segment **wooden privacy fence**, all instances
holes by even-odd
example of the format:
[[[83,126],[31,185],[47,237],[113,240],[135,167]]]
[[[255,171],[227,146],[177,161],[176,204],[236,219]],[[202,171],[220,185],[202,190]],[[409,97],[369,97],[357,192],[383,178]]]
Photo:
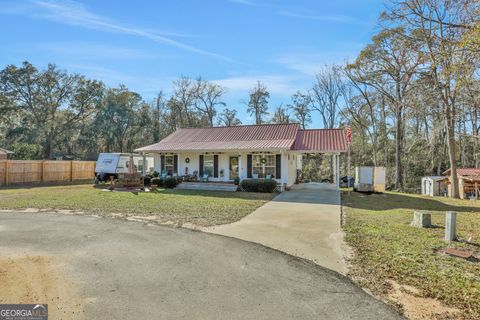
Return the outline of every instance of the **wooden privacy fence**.
[[[94,179],[95,161],[72,161],[38,160],[0,160],[0,186],[5,186],[11,184],[23,184],[49,182],[74,181],[79,180]]]

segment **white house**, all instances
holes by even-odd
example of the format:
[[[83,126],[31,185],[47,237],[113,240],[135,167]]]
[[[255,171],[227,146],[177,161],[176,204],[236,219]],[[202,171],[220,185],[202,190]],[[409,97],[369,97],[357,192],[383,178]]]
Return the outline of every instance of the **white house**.
[[[339,179],[339,154],[348,150],[344,129],[316,129],[302,130],[298,124],[265,124],[263,125],[245,125],[226,127],[194,128],[179,129],[158,143],[134,150],[145,155],[154,155],[154,166],[156,171],[179,175],[196,174],[201,177],[206,173],[209,177],[209,181],[230,182],[237,178],[242,179],[271,177],[283,186],[289,187],[295,183],[297,176],[297,170],[301,170],[301,158],[304,153],[320,153],[332,155],[334,160],[335,175],[337,183]]]

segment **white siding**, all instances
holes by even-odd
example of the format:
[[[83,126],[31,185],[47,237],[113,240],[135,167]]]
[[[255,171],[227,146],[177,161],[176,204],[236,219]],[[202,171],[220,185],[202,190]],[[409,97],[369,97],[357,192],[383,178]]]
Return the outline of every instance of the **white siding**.
[[[229,181],[229,160],[230,156],[239,156],[239,175],[240,179],[247,179],[247,155],[250,153],[241,152],[243,153],[226,153],[218,155],[218,168],[219,178],[210,177],[209,181]],[[297,162],[299,155],[292,153],[283,153],[281,156],[281,178],[279,182],[284,183],[288,186],[292,186],[295,182],[296,178]],[[178,175],[185,175],[185,169],[188,168],[188,173],[192,175],[194,171],[199,171],[199,155],[204,153],[196,152],[198,153],[191,152],[187,153],[178,153]],[[154,154],[154,165],[156,171],[160,172],[161,161],[160,158],[160,154]],[[220,172],[223,168],[224,174],[223,178],[220,176]],[[188,157],[191,160],[186,164],[185,159]]]

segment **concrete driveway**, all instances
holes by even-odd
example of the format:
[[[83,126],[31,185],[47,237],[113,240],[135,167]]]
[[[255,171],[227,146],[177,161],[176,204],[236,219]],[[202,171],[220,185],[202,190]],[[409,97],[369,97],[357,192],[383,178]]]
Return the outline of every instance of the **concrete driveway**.
[[[4,291],[0,290],[1,303],[7,300],[11,303],[21,302],[13,298],[22,290],[28,293],[24,299],[31,303],[47,302],[52,313],[52,319],[296,319],[402,319],[391,308],[369,296],[347,278],[307,261],[255,244],[235,239],[188,230],[92,217],[51,214],[0,213],[0,282],[11,295],[5,297]],[[51,280],[54,284],[38,286],[37,275]],[[20,274],[9,274],[16,261],[20,261]],[[9,283],[5,278],[16,276],[18,283]]]
[[[322,266],[346,275],[347,269],[344,257],[348,251],[343,240],[344,235],[341,229],[341,219],[340,192],[336,187],[330,184],[312,183],[294,185],[291,191],[281,193],[270,202],[259,208],[254,212],[241,220],[231,224],[212,227],[203,229],[204,231],[233,237],[258,243],[280,250],[293,255],[311,260]]]

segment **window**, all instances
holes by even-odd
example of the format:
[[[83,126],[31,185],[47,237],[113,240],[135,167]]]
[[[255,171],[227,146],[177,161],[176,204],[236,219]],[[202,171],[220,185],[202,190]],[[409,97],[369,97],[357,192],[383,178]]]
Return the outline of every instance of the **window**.
[[[172,155],[166,155],[165,158],[165,170],[168,174],[169,175],[173,175],[174,171],[174,156]]]
[[[204,175],[207,174],[211,177],[213,177],[214,173],[214,156],[212,155],[205,155],[204,158],[204,164],[203,169]]]
[[[145,172],[147,172],[148,168],[148,160],[145,160],[145,164],[144,164],[142,159],[138,160],[138,171],[143,172],[143,168],[145,165]]]
[[[276,169],[276,162],[275,155],[271,155],[269,154],[265,155],[255,154],[252,158],[252,171],[253,175],[258,175],[258,178],[264,178],[268,175],[270,175],[274,178],[275,177]]]

